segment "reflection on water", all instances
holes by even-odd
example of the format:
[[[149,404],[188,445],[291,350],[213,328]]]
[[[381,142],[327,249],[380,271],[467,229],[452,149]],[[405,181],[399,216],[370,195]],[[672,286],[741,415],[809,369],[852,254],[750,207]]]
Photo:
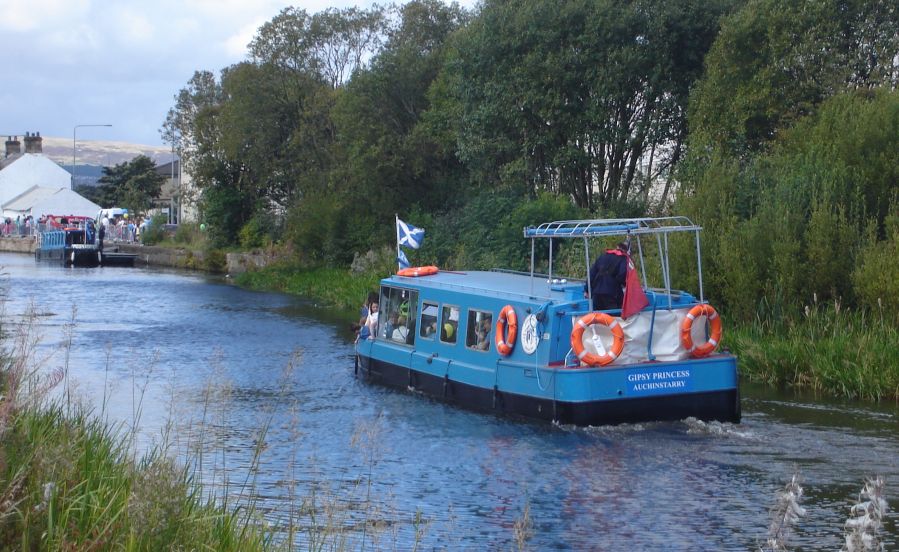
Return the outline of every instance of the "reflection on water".
[[[367,547],[407,549],[418,539],[424,549],[513,549],[528,508],[532,549],[660,550],[748,550],[763,544],[776,494],[798,469],[804,485],[806,515],[789,541],[794,550],[839,549],[844,524],[866,476],[884,475],[890,505],[899,507],[899,433],[896,408],[794,396],[744,384],[743,423],[739,425],[687,421],[598,428],[579,428],[515,421],[457,409],[421,396],[363,384],[353,378],[352,345],[342,317],[283,295],[249,292],[195,274],[114,268],[68,269],[33,262],[30,256],[5,254],[0,259],[7,272],[6,323],[14,323],[33,301],[50,366],[64,362],[59,348],[75,311],[69,374],[79,397],[116,423],[140,425],[139,446],[150,446],[167,426],[173,430],[175,454],[192,455],[209,489],[245,499],[248,487],[271,523],[301,528],[299,542],[309,542],[323,522],[350,529],[344,535],[350,548]],[[886,521],[887,549],[897,547],[895,515]]]

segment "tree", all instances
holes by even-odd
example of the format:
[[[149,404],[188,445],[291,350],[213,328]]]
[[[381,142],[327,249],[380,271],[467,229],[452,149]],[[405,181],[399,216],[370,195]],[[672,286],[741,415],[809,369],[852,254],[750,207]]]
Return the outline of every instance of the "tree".
[[[139,155],[130,161],[110,167],[104,167],[102,176],[98,182],[97,196],[101,201],[100,205],[107,208],[115,206],[128,208],[131,213],[144,214],[152,207],[154,199],[159,197],[165,177],[156,172],[156,166],[152,159],[144,155]]]
[[[884,0],[825,0],[821,2],[780,0],[753,0],[724,22],[721,31],[708,55],[706,72],[691,99],[690,114],[692,151],[704,162],[712,148],[746,160],[751,153],[759,151],[781,131],[814,110],[826,98],[846,90],[899,86],[899,10],[895,3]]]
[[[378,51],[382,43],[385,26],[385,15],[383,9],[376,5],[369,10],[364,10],[354,7],[341,10],[330,8],[310,16],[305,10],[292,7],[284,8],[275,18],[261,26],[249,46],[250,54],[254,62],[261,64],[271,64],[290,73],[317,75],[335,88],[343,84],[353,72],[364,67],[365,62]]]
[[[401,7],[399,25],[390,31],[384,50],[372,61],[370,68],[357,72],[338,99],[333,114],[344,162],[342,167],[335,168],[334,181],[337,188],[357,199],[367,212],[384,213],[406,212],[414,202],[429,210],[445,207],[448,201],[459,196],[460,165],[452,152],[441,149],[422,120],[432,104],[428,93],[443,64],[446,40],[465,22],[465,13],[458,5],[448,6],[436,0],[417,0]],[[385,236],[391,235],[390,225],[385,225]]]
[[[458,136],[458,153],[481,183],[523,185],[531,193],[541,189],[572,197],[578,205],[592,209],[647,199],[650,186],[667,175],[680,156],[686,135],[685,114],[689,88],[702,72],[702,60],[717,31],[719,19],[731,2],[659,1],[622,2],[583,0],[560,3],[531,0],[495,0],[486,2],[477,18],[462,35],[456,49],[458,57],[449,64],[453,93],[459,102],[461,119]]]

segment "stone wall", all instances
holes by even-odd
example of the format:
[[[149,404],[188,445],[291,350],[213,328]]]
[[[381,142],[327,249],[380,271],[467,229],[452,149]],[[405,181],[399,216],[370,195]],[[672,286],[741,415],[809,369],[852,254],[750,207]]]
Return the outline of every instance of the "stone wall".
[[[16,252],[21,253],[34,253],[36,244],[36,238],[32,237],[0,237],[0,251]]]
[[[225,253],[218,251],[206,252],[208,251],[127,244],[107,243],[105,249],[112,252],[137,254],[136,266],[163,266],[235,275],[251,270],[262,268],[275,261],[274,256],[261,252],[239,253]],[[35,238],[11,237],[0,237],[0,251],[4,251],[33,254],[36,243]]]
[[[234,275],[265,267],[276,259],[272,256],[261,252],[239,253],[224,253],[217,251],[209,251],[134,245],[118,245],[120,252],[138,254],[137,264],[175,267]]]

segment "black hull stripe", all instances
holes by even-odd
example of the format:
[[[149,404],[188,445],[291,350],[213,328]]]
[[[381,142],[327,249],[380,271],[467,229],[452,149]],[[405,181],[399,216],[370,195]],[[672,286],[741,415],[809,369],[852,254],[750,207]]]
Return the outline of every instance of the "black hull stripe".
[[[703,421],[739,422],[741,416],[738,389],[713,392],[582,402],[556,401],[478,387],[406,368],[394,364],[359,356],[357,360],[357,375],[368,381],[402,389],[411,389],[449,403],[476,410],[581,426],[593,426],[654,421],[671,421],[694,417]]]

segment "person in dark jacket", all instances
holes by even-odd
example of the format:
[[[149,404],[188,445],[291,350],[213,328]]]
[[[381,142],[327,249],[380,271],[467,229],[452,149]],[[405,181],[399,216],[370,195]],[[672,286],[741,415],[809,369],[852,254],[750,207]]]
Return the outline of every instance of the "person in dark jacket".
[[[627,270],[628,254],[629,248],[627,242],[620,242],[616,249],[608,249],[596,259],[589,272],[590,289],[592,296],[593,310],[619,309],[622,307]]]

